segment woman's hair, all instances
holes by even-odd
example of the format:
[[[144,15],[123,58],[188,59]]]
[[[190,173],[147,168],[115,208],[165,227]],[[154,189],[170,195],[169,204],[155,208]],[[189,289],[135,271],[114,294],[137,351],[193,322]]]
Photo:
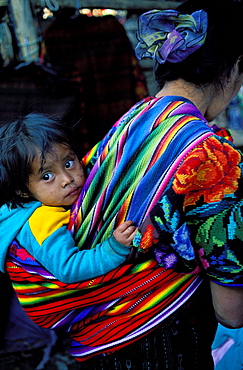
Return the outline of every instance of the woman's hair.
[[[208,17],[208,26],[206,39],[204,44],[197,50],[190,55],[184,60],[178,63],[165,62],[163,65],[156,62],[155,69],[155,77],[161,89],[167,81],[172,81],[181,78],[196,85],[201,86],[209,84],[213,84],[217,87],[219,84],[221,86],[230,75],[238,59],[239,59],[239,72],[243,74],[243,60],[241,61],[243,54],[243,29],[242,25],[243,15],[243,2],[240,0],[188,0],[181,4],[176,10],[183,14],[191,14],[196,11],[201,10],[206,10]]]
[[[45,115],[36,113],[31,113],[12,122],[0,123],[0,206],[6,203],[12,207],[30,200],[23,195],[28,193],[28,181],[32,171],[32,163],[37,153],[40,154],[40,160],[44,163],[46,154],[52,152],[53,144],[65,144],[77,153],[73,138],[73,129],[63,120],[49,117]]]

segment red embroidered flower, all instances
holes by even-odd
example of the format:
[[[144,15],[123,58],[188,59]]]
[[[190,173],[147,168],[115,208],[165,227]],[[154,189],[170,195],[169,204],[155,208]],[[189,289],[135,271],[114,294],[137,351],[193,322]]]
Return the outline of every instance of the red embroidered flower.
[[[202,195],[204,198],[204,202],[209,203],[219,201],[226,195],[234,193],[238,187],[238,180],[241,174],[241,170],[238,166],[241,157],[239,153],[227,143],[221,143],[215,137],[211,137],[205,141],[194,149],[186,158],[177,171],[173,184],[173,188],[176,193],[185,195],[184,203],[184,207],[195,204]]]
[[[148,224],[145,231],[142,236],[141,241],[139,246],[140,252],[148,250],[153,245],[157,243],[159,239],[155,239],[153,234],[154,230],[153,226],[149,224]]]

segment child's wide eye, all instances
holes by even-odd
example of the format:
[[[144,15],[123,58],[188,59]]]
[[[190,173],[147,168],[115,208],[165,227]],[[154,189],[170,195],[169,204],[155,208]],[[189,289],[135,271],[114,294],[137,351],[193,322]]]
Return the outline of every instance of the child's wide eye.
[[[66,160],[65,167],[67,168],[71,168],[74,164],[74,160],[68,160],[67,162]]]
[[[44,175],[43,173],[42,180],[47,181],[51,180],[53,178],[53,174],[51,173],[45,173]]]

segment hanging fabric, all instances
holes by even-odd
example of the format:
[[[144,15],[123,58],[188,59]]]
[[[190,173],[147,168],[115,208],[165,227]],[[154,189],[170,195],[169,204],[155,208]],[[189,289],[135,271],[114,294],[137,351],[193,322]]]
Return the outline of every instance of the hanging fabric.
[[[39,56],[39,42],[40,40],[38,34],[37,29],[34,22],[33,15],[31,9],[30,2],[27,0],[24,1],[20,0],[8,0],[8,7],[10,15],[11,22],[13,27],[16,41],[18,49],[18,58],[20,62],[29,63],[38,60]]]
[[[0,24],[0,53],[1,67],[5,68],[6,67],[12,63],[14,59],[14,55],[12,43],[12,38],[10,30],[8,24],[8,20],[6,15],[2,20]]]

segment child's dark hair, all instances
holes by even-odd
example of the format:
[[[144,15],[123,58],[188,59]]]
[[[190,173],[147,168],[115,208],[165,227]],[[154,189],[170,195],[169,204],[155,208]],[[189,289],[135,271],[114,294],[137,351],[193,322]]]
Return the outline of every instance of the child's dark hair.
[[[47,115],[36,113],[31,113],[12,122],[0,123],[0,206],[6,204],[13,208],[17,205],[30,200],[23,195],[28,193],[28,181],[29,177],[32,172],[32,166],[33,160],[37,153],[40,153],[41,161],[45,161],[46,154],[51,152],[54,144],[63,144],[69,146],[77,155],[77,149],[73,137],[73,131],[64,120],[46,116]]]
[[[181,62],[177,63],[173,63],[167,62],[163,64],[156,64],[155,69],[155,77],[161,89],[166,82],[175,80],[181,78],[187,81],[195,84],[199,86],[204,86],[208,84],[214,84],[215,87],[222,86],[231,73],[236,62],[240,57],[239,68],[239,72],[243,73],[243,60],[240,59],[243,55],[243,29],[242,25],[243,9],[243,5],[241,0],[188,0],[181,4],[176,10],[183,14],[191,14],[196,11],[202,9],[206,11],[208,15],[208,28],[205,42],[198,50],[194,52]]]

